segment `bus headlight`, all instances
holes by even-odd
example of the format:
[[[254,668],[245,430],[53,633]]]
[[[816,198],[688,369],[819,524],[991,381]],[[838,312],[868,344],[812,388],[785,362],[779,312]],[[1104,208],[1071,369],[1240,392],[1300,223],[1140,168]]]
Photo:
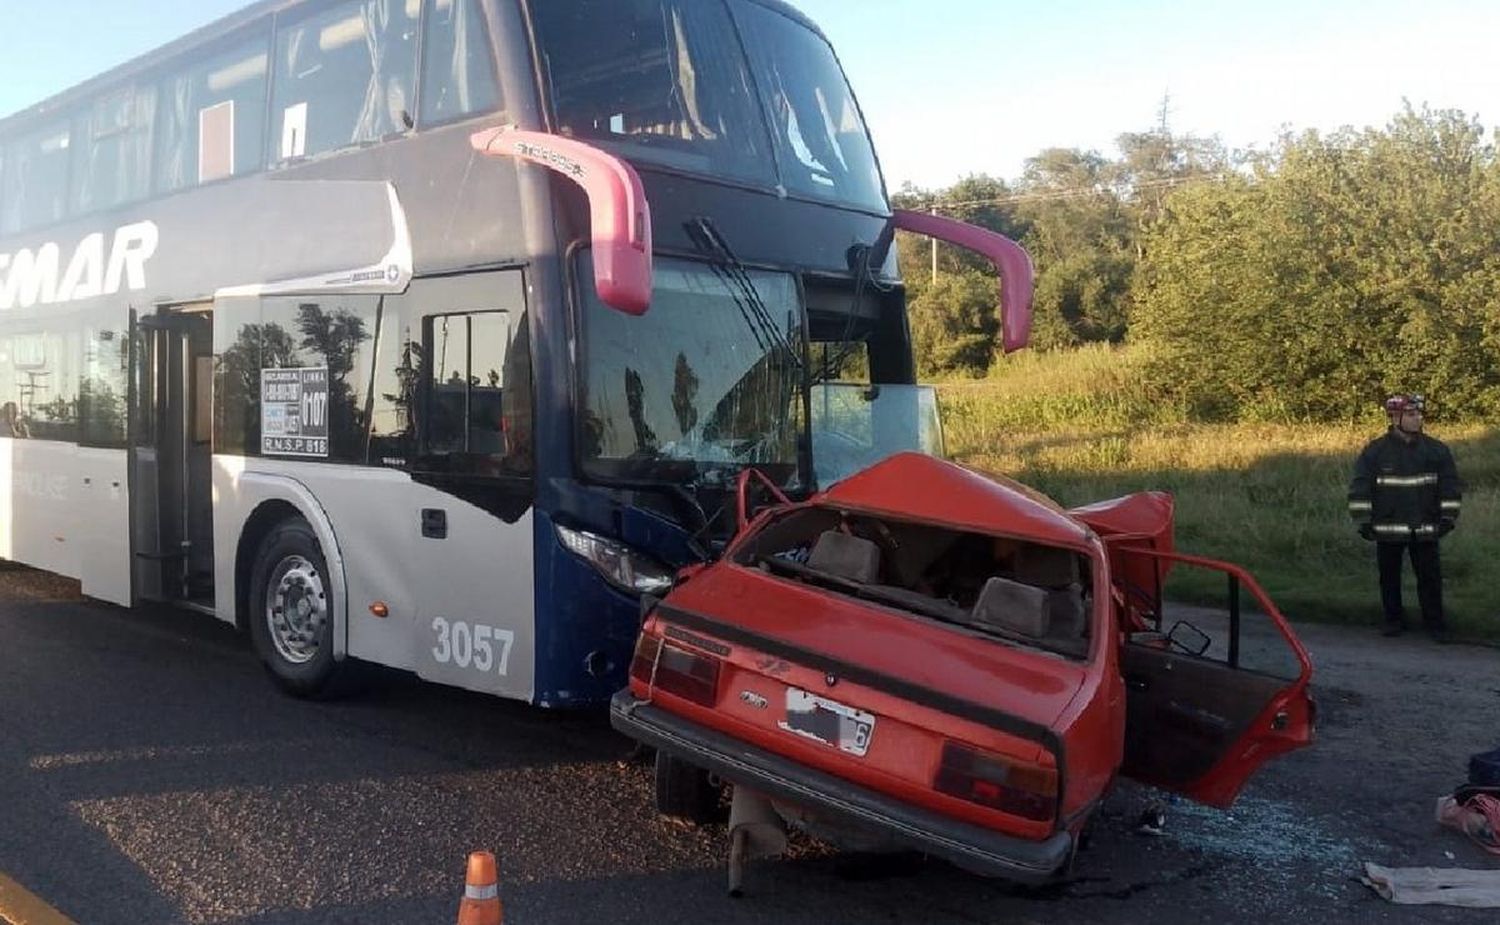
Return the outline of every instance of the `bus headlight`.
[[[566,549],[589,562],[609,583],[622,590],[638,594],[663,592],[671,588],[674,579],[670,569],[620,543],[586,532],[573,530],[560,525],[555,525],[557,536]]]

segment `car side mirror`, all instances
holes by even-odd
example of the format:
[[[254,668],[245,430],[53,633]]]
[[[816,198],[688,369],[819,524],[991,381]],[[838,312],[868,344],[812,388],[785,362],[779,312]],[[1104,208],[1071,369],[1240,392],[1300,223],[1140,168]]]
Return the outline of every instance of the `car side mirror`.
[[[1167,639],[1169,644],[1188,654],[1195,656],[1202,656],[1208,649],[1212,642],[1211,638],[1192,624],[1186,621],[1177,621],[1169,633]]]

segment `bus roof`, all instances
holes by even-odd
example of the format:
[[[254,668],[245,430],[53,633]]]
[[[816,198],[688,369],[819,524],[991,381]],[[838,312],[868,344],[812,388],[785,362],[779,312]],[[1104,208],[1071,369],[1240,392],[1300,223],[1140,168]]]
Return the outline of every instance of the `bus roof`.
[[[315,0],[260,0],[250,5],[97,75],[34,104],[0,118],[0,137],[12,127],[55,112],[64,111],[98,91],[150,70],[163,60],[208,45],[265,16],[308,3]],[[784,0],[747,0],[781,13],[810,29],[827,40],[820,28],[802,12]]]

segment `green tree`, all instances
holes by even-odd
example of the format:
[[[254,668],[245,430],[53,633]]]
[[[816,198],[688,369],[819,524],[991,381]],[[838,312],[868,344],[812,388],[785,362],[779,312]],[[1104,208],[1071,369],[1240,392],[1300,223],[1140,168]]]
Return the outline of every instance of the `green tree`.
[[[1133,220],[1125,203],[1111,184],[1112,164],[1097,153],[1053,147],[1027,161],[1016,211],[1020,222],[1027,230],[1024,241],[1036,264],[1033,345],[1041,349],[1072,346],[1091,341],[1120,341],[1126,333],[1131,272]]]
[[[1132,336],[1159,347],[1151,378],[1200,413],[1219,416],[1336,419],[1363,414],[1386,391],[1405,388],[1435,394],[1462,414],[1491,414],[1500,409],[1500,376],[1491,358],[1500,341],[1500,262],[1492,242],[1500,215],[1500,169],[1478,123],[1461,113],[1406,107],[1385,129],[1287,136],[1245,176],[1222,184],[1181,189],[1168,196],[1162,218],[1148,231]]]
[[[988,367],[999,330],[999,320],[996,314],[997,288],[993,278],[977,272],[941,274],[937,283],[925,287],[909,304],[910,322],[920,375],[928,377],[955,372],[982,374]]]

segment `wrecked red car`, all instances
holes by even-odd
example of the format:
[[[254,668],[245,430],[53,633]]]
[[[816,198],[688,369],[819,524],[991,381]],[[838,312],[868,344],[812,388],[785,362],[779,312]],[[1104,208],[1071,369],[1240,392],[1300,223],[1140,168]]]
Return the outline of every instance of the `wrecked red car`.
[[[1051,879],[1070,865],[1082,830],[1120,775],[1217,806],[1228,806],[1258,767],[1312,741],[1311,662],[1285,619],[1243,570],[1173,551],[1171,497],[1149,492],[1068,512],[1018,483],[908,452],[888,458],[803,503],[776,503],[748,520],[717,562],[690,570],[663,601],[648,602],[627,688],[612,700],[614,728],[658,751],[657,803],[666,812],[695,818],[712,811],[721,781],[763,795],[784,819],[819,833],[848,832],[944,858],[978,873],[1036,884]],[[1163,624],[1162,591],[1170,572],[1189,568],[1216,572],[1230,599],[1227,614]],[[1246,662],[1252,647],[1257,657],[1278,649],[1289,669],[1270,674]],[[1241,613],[1240,590],[1254,599]]]

